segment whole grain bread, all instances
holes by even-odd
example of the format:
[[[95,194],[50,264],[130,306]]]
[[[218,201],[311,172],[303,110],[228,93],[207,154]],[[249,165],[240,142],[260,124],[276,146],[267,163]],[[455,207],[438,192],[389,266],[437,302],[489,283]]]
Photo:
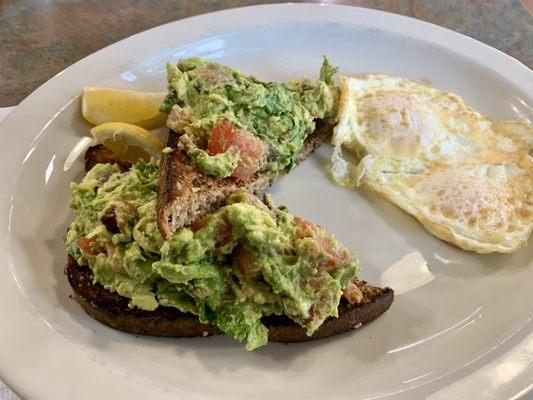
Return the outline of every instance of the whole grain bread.
[[[270,172],[259,172],[252,176],[250,180],[244,184],[232,178],[218,179],[203,174],[196,170],[191,164],[188,156],[182,151],[177,150],[179,138],[179,134],[171,131],[166,145],[174,150],[162,156],[161,167],[158,194],[157,210],[159,231],[167,241],[173,233],[181,227],[189,225],[220,207],[228,195],[239,188],[243,188],[256,194],[262,192],[272,184],[276,176]],[[306,138],[304,145],[294,162],[299,163],[315,150],[331,136],[333,125],[331,121],[319,120],[316,125],[316,130]]]
[[[64,271],[73,290],[73,296],[90,316],[108,326],[129,333],[156,336],[179,337],[190,337],[209,336],[221,333],[215,326],[202,324],[195,315],[181,312],[175,308],[160,306],[154,312],[128,307],[128,299],[107,290],[99,284],[94,282],[92,272],[87,266],[80,266],[69,254]],[[309,338],[304,329],[285,316],[273,316],[265,317],[262,322],[269,328],[269,340],[277,342],[303,342],[332,336],[355,329],[373,320],[388,310],[394,299],[393,289],[376,287],[357,279],[356,284],[364,296],[357,305],[351,305],[342,298],[339,308],[339,318],[328,318],[318,330]],[[120,161],[115,155],[104,147],[100,145],[88,149],[85,156],[86,171],[90,170],[96,163],[117,163],[123,171],[131,166],[126,162]],[[312,141],[315,147],[307,150],[307,154],[320,145],[321,141],[328,137],[324,132],[322,139]]]
[[[69,254],[65,269],[65,273],[74,292],[74,297],[89,315],[100,322],[115,329],[129,333],[156,336],[175,337],[190,337],[209,336],[221,333],[215,326],[202,324],[195,315],[181,312],[174,308],[160,306],[155,311],[147,311],[128,307],[128,299],[107,290],[99,284],[93,282],[92,272],[88,267],[78,265],[74,259]],[[314,340],[328,337],[356,329],[378,317],[389,308],[394,298],[394,292],[388,288],[384,289],[372,286],[361,280],[357,280],[356,284],[363,294],[363,299],[359,304],[351,305],[343,299],[339,307],[339,318],[330,317],[323,324],[311,337],[307,336],[304,329],[285,316],[274,316],[264,317],[262,322],[269,328],[269,340],[276,342],[300,342]]]

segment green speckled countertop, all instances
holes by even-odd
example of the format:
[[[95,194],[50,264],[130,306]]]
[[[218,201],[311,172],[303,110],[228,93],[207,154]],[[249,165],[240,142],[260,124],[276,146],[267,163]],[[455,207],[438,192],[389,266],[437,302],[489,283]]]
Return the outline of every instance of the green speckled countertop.
[[[40,85],[71,64],[95,51],[121,39],[155,26],[175,20],[203,13],[230,8],[264,3],[266,1],[244,0],[194,1],[172,0],[50,0],[46,1],[28,0],[0,0],[0,107],[16,105]],[[372,8],[410,16],[446,27],[473,37],[513,56],[529,67],[533,67],[533,18],[531,14],[532,0],[374,0],[331,1],[327,3],[346,4]]]

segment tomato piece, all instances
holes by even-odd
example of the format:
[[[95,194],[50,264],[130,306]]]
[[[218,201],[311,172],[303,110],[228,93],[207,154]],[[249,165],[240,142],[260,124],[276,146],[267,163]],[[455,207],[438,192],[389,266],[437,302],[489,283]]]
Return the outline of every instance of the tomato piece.
[[[237,147],[240,151],[240,159],[238,164],[231,176],[246,182],[258,170],[261,157],[264,151],[264,146],[262,142],[248,131],[236,128],[232,123],[227,120],[222,120],[214,125],[207,147],[209,154],[213,155],[225,152],[232,147]]]
[[[296,237],[299,239],[307,237],[311,237],[317,233],[321,233],[325,230],[320,226],[312,223],[302,218],[298,217],[294,217],[294,223],[296,230]]]
[[[323,268],[327,269],[332,268],[336,264],[336,260],[333,256],[334,251],[330,241],[325,237],[316,237],[315,240],[322,252],[323,252],[330,256],[329,259],[319,264],[319,268]]]
[[[97,254],[101,253],[90,245],[96,242],[96,237],[90,238],[83,237],[81,238],[76,240],[76,245],[84,252],[88,254],[95,255],[99,255]]]
[[[308,247],[306,256],[311,260],[315,259],[322,254],[326,254],[328,257],[326,260],[319,263],[318,267],[328,270],[334,267],[338,264],[349,264],[352,260],[352,256],[347,249],[342,248],[338,249],[334,248],[330,240],[326,237],[321,236],[319,237],[304,238],[311,241],[316,245]]]
[[[207,149],[208,153],[212,155],[225,152],[234,144],[233,139],[235,128],[228,120],[223,120],[216,123],[213,127],[211,136],[209,140]]]

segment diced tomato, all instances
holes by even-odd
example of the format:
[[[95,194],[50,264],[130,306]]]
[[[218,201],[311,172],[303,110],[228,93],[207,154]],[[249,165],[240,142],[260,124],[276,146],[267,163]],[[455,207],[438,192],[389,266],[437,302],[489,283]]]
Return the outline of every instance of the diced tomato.
[[[259,168],[260,159],[264,151],[264,146],[262,142],[248,131],[236,128],[232,123],[227,120],[222,120],[214,125],[211,136],[207,147],[209,154],[213,155],[225,152],[232,147],[237,147],[240,151],[240,159],[238,164],[231,176],[243,181],[247,181]]]
[[[215,154],[222,153],[229,149],[232,145],[236,145],[233,140],[235,128],[228,120],[223,120],[218,122],[213,126],[212,133],[211,137],[208,143],[208,152],[213,155]]]
[[[316,233],[320,233],[324,230],[321,226],[313,224],[305,219],[298,217],[294,217],[294,224],[296,228],[296,237],[300,239],[300,238],[311,237]]]
[[[328,255],[328,259],[318,264],[319,268],[329,269],[333,268],[336,264],[347,264],[352,261],[352,257],[348,250],[343,248],[339,249],[335,249],[332,245],[331,241],[326,237],[320,236],[322,237],[315,237],[305,239],[307,240],[312,240],[317,246],[307,248],[308,253],[307,256],[311,259],[316,258],[320,253]]]
[[[86,238],[84,237],[77,240],[76,241],[77,246],[84,252],[88,254],[95,255],[99,254],[99,251],[94,248],[90,245],[96,242],[96,237],[90,238]]]
[[[252,279],[257,279],[261,277],[261,271],[257,267],[254,262],[253,258],[246,250],[243,246],[238,244],[233,251],[233,258],[237,265],[240,270],[245,277]]]

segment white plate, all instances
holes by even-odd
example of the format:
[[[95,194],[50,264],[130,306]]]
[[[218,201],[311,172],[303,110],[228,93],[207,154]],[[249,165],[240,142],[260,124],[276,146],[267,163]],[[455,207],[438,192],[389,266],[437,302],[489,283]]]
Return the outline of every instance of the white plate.
[[[378,71],[431,82],[434,86],[458,93],[479,110],[496,119],[532,117],[533,72],[515,60],[470,38],[426,23],[386,13],[356,8],[313,5],[279,5],[236,9],[174,22],[121,41],[80,61],[40,87],[9,115],[0,128],[1,145],[0,179],[3,183],[0,249],[1,377],[26,399],[164,398],[207,399],[381,398],[510,398],[531,389],[533,342],[531,331],[533,266],[531,245],[512,255],[478,255],[458,250],[430,236],[414,219],[370,193],[336,187],[328,179],[325,167],[331,150],[327,145],[272,189],[277,202],[322,225],[359,254],[363,278],[379,284],[385,270],[411,252],[409,264],[399,271],[409,271],[414,276],[392,276],[392,285],[404,290],[386,314],[357,332],[313,343],[289,345],[273,344],[251,354],[228,337],[186,340],[138,337],[114,331],[89,318],[69,296],[70,289],[63,274],[65,255],[62,239],[71,216],[68,210],[69,182],[81,177],[82,163],[80,159],[67,172],[62,169],[68,153],[90,129],[80,116],[78,96],[83,85],[156,90],[165,89],[164,62],[182,57],[203,56],[268,79],[285,80],[304,74],[316,76],[324,53],[347,75]],[[422,256],[427,262],[427,270],[412,263]]]

